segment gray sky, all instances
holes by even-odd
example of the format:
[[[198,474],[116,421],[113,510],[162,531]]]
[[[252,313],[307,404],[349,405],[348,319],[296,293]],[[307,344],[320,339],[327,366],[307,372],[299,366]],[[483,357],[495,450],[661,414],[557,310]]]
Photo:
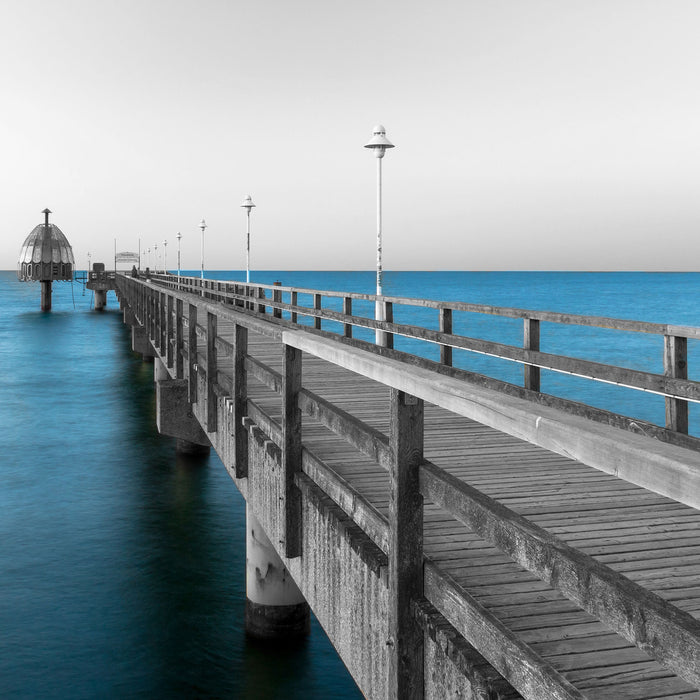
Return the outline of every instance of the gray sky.
[[[384,264],[386,269],[697,269],[700,252],[700,8],[698,0],[449,0],[445,1],[287,0],[114,0],[0,0],[0,201],[2,205],[0,268],[14,270],[23,240],[49,206],[83,268],[88,256],[111,263],[115,236],[121,251],[168,241],[168,267],[175,268],[177,231],[182,231],[183,268],[199,268],[201,218],[206,217],[205,265],[213,270],[244,268],[244,194],[252,194],[252,269],[373,269],[375,264],[375,158],[363,145],[379,121],[396,146],[384,159]]]

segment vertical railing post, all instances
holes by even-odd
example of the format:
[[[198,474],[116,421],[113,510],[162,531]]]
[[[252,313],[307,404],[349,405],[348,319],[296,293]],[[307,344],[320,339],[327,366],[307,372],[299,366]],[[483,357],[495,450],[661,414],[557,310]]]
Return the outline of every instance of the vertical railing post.
[[[273,301],[278,303],[282,303],[282,294],[281,290],[275,289],[273,292]],[[273,318],[282,318],[282,310],[275,307],[273,311]],[[281,286],[281,282],[275,281],[273,286]]]
[[[259,299],[265,299],[265,291],[263,287],[257,287],[257,295]],[[266,313],[266,308],[264,304],[258,304],[258,312],[262,314]],[[256,307],[252,303],[250,307],[252,311]]]
[[[393,323],[393,303],[389,301],[383,301],[384,309],[384,314],[383,318],[385,322],[389,323]],[[390,332],[384,332],[384,341],[383,346],[389,348],[394,348],[394,334]]]
[[[296,307],[298,303],[298,293],[292,290],[290,300],[290,306]],[[297,323],[298,315],[296,311],[291,311],[291,323]]]
[[[453,318],[452,309],[448,308],[440,308],[439,315],[439,332],[452,335],[453,331]],[[451,367],[453,363],[453,349],[450,345],[442,344],[440,347],[440,363]]]
[[[320,311],[322,307],[322,294],[314,294],[314,310]],[[314,328],[320,330],[322,327],[322,320],[320,316],[314,316]]]
[[[166,334],[166,344],[167,368],[173,368],[174,364],[174,353],[175,349],[174,344],[174,319],[173,315],[174,307],[174,297],[168,294],[167,299]]]
[[[217,381],[217,352],[216,348],[217,326],[217,316],[211,312],[207,312],[207,321],[206,372],[207,383],[206,416],[207,432],[215,432],[217,429],[217,396],[215,388]]]
[[[184,351],[184,333],[183,310],[183,300],[178,298],[176,301],[175,339],[175,370],[177,379],[183,379],[184,373],[183,353]]]
[[[248,338],[248,331],[246,327],[236,324],[234,328],[233,359],[233,400],[231,406],[233,417],[234,459],[235,477],[240,478],[248,477],[248,433],[242,422],[244,417],[247,413],[247,377],[246,362]]]
[[[284,361],[282,394],[283,444],[282,449],[284,498],[284,549],[286,557],[296,557],[301,555],[301,494],[295,483],[295,474],[301,470],[301,445],[302,417],[298,402],[298,395],[301,388],[302,372],[302,351],[289,345],[284,345]]]
[[[540,320],[531,318],[524,318],[524,338],[523,347],[527,350],[540,351]],[[540,367],[526,364],[523,366],[524,376],[524,387],[530,390],[539,392],[541,389],[541,374]]]
[[[688,375],[687,368],[687,338],[683,337],[664,335],[664,370],[665,376],[674,378],[687,379]],[[665,403],[666,428],[684,434],[688,434],[688,404],[686,400],[666,396]]]
[[[343,302],[343,314],[347,317],[352,316],[352,297],[344,297]],[[352,338],[353,334],[353,327],[352,323],[345,323],[344,326],[343,333],[344,337],[348,338]]]
[[[391,417],[390,440],[391,449],[389,518],[390,534],[389,561],[389,638],[387,642],[389,649],[389,699],[394,700],[417,700],[423,697],[423,632],[413,615],[412,603],[421,599],[423,594],[423,498],[420,492],[419,476],[420,466],[423,461],[424,409],[422,400],[393,388],[391,392]]]
[[[188,361],[189,371],[188,389],[189,387],[188,397],[190,403],[196,403],[198,399],[198,378],[197,355],[197,307],[193,304],[189,304],[188,315]]]

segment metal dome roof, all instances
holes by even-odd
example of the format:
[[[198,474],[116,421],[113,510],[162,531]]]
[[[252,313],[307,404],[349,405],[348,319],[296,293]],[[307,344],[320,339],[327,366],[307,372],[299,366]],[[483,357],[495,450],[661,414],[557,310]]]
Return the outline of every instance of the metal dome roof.
[[[27,237],[22,247],[18,263],[18,274],[21,279],[72,279],[72,269],[75,264],[72,248],[65,236],[57,226],[48,222],[49,209],[44,209],[45,223],[36,226]],[[31,272],[26,272],[29,263]]]

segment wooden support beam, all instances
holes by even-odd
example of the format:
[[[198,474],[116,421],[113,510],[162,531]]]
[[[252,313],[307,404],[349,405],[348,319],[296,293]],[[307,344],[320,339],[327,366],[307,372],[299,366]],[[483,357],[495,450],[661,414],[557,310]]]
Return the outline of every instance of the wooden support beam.
[[[173,316],[175,298],[171,295],[167,295],[166,337],[166,355],[167,367],[172,369],[174,366],[174,354],[175,350],[174,337],[174,314]]]
[[[183,360],[184,346],[184,331],[183,308],[183,300],[179,298],[176,301],[175,339],[175,370],[177,379],[182,379],[184,376],[184,364]]]
[[[453,318],[452,309],[448,308],[440,308],[439,313],[439,329],[440,333],[452,334],[453,330]],[[453,356],[452,347],[448,345],[440,345],[440,363],[452,367]]]
[[[391,389],[391,426],[390,435],[391,451],[389,521],[390,534],[389,561],[389,641],[388,697],[392,700],[418,700],[423,698],[423,632],[412,613],[412,602],[423,598],[423,499],[419,486],[419,469],[423,459],[424,421],[423,400],[395,389]]]
[[[688,379],[687,362],[687,338],[675,336],[664,335],[664,370],[665,376],[682,379]],[[685,434],[688,434],[688,402],[681,399],[666,397],[665,402],[666,428]]]
[[[166,313],[167,305],[165,292],[161,292],[158,294],[159,308],[159,334],[158,339],[161,356],[166,355],[167,333],[167,322]]]
[[[217,316],[211,312],[207,312],[207,331],[206,362],[207,395],[206,426],[208,432],[213,432],[217,430],[217,397],[214,388],[217,378],[217,352],[216,347],[217,325]]]
[[[247,411],[247,379],[246,358],[248,350],[248,329],[236,323],[234,327],[233,342],[233,385],[232,396],[233,400],[231,407],[233,414],[234,466],[236,478],[243,478],[248,476],[248,433],[243,424],[243,419]]]
[[[295,483],[295,473],[301,470],[302,436],[302,415],[299,406],[298,394],[301,388],[302,370],[302,351],[288,345],[284,345],[284,358],[282,404],[283,431],[284,439],[282,448],[284,491],[284,546],[285,556],[292,558],[301,555],[301,495]]]
[[[197,306],[193,304],[189,304],[188,313],[188,386],[189,387],[188,396],[190,403],[196,403],[198,399],[197,355]]]
[[[540,321],[532,318],[524,318],[524,339],[523,346],[525,350],[540,351]],[[524,388],[539,392],[540,388],[541,371],[539,367],[526,364],[523,366],[524,376]]]

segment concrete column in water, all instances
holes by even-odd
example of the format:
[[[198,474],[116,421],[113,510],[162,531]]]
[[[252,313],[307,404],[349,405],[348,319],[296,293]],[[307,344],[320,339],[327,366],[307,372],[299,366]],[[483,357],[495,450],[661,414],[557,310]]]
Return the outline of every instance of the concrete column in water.
[[[248,635],[263,640],[282,642],[291,641],[307,634],[309,630],[309,607],[300,591],[269,540],[262,527],[248,506],[246,506],[246,572],[247,582],[246,617],[246,631]]]
[[[106,306],[107,300],[107,290],[94,290],[94,310],[102,310]]]
[[[170,375],[166,366],[164,362],[159,358],[154,359],[154,382],[170,380]]]
[[[41,311],[50,311],[52,307],[52,280],[43,280],[39,283],[41,284]]]

